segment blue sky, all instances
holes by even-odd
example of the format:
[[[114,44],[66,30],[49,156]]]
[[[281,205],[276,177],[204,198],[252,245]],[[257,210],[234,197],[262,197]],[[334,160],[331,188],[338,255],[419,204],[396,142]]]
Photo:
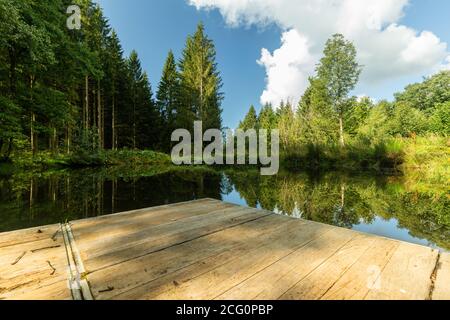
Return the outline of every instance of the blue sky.
[[[157,88],[162,68],[169,49],[179,58],[187,35],[195,31],[196,25],[200,20],[205,24],[208,35],[214,40],[217,51],[217,59],[223,79],[225,97],[223,118],[225,126],[235,127],[242,118],[252,103],[259,108],[262,93],[266,88],[267,69],[256,62],[261,56],[261,49],[266,48],[271,54],[282,45],[280,38],[283,32],[288,28],[277,23],[271,23],[264,25],[257,23],[244,24],[240,23],[230,26],[230,20],[223,11],[198,9],[182,0],[98,0],[112,26],[118,33],[124,49],[127,54],[133,49],[138,50],[144,69],[148,72],[154,92]],[[418,31],[429,30],[443,42],[450,43],[450,0],[413,0],[403,10],[404,17],[395,22]],[[384,75],[382,81],[363,83],[355,90],[355,94],[366,94],[376,99],[391,99],[394,92],[401,90],[407,84],[419,80],[428,72],[426,68],[414,74],[405,74],[400,77],[389,77]],[[211,3],[220,9],[220,1],[211,0]],[[248,14],[243,10],[243,15]]]

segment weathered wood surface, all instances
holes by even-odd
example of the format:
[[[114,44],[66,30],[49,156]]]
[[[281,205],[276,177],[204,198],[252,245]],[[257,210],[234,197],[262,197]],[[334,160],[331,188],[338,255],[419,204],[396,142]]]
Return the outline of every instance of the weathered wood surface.
[[[450,299],[450,255],[429,248],[312,222],[282,216],[262,210],[247,208],[210,199],[203,199],[172,205],[168,205],[72,222],[68,225],[55,225],[0,234],[0,299],[225,299],[325,299],[329,300],[366,299]],[[72,277],[83,287],[78,293],[69,282]]]

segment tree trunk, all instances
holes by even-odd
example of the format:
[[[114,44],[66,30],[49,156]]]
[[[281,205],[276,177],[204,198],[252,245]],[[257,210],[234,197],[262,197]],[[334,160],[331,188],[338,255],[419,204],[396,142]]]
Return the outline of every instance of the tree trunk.
[[[85,77],[85,101],[84,118],[85,116],[84,123],[84,127],[85,129],[89,129],[89,79],[87,75]]]
[[[34,75],[30,76],[30,92],[31,110],[31,114],[30,121],[31,119],[30,128],[30,138],[32,154],[34,156],[36,153],[37,149],[37,145],[36,140],[37,140],[36,135],[34,129],[34,125],[36,118],[35,114],[33,110],[33,97],[34,79]]]
[[[57,153],[58,151],[58,145],[57,136],[57,132],[56,128],[53,128],[52,143],[53,143],[52,147],[52,151],[53,153]]]
[[[97,126],[98,138],[99,146],[98,144],[99,149],[103,149],[102,132],[102,115],[101,100],[100,81],[99,79],[97,82]]]
[[[10,138],[9,141],[7,150],[5,155],[5,159],[9,159],[12,151],[13,145],[13,138]]]
[[[115,115],[116,112],[115,107],[115,96],[113,92],[112,101],[112,135],[111,148],[115,151],[117,147],[116,134]]]
[[[133,150],[136,150],[136,95],[134,92],[133,103]]]
[[[345,147],[344,131],[343,122],[343,117],[342,112],[339,116],[339,120],[340,134],[340,143],[342,147]]]
[[[36,134],[34,130],[34,124],[36,119],[35,114],[33,111],[31,114],[30,137],[31,143],[31,149],[33,157],[36,154],[37,150],[37,139]]]
[[[71,130],[69,126],[67,126],[66,131],[66,137],[65,141],[66,151],[67,154],[70,154],[71,142]]]

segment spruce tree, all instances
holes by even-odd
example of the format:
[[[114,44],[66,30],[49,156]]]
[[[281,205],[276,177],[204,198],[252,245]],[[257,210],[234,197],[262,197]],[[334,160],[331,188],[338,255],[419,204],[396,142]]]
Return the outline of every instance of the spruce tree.
[[[251,129],[257,129],[258,127],[258,119],[256,111],[253,105],[251,105],[248,112],[245,117],[243,121],[239,123],[239,129],[241,129],[245,131]]]
[[[171,134],[176,128],[179,106],[180,85],[179,76],[175,59],[173,52],[169,51],[164,67],[156,96],[158,108],[163,120],[164,126],[164,131],[162,135],[161,149],[167,152],[170,151],[171,143]]]
[[[216,51],[213,41],[208,38],[204,31],[204,26],[200,22],[194,35],[188,36],[181,60],[179,64],[180,68],[181,89],[179,110],[178,115],[177,124],[184,128],[191,129],[193,121],[202,119],[204,131],[210,128],[222,128],[222,115],[221,103],[223,99],[223,95],[220,91],[222,86],[222,80],[217,67],[216,58]]]

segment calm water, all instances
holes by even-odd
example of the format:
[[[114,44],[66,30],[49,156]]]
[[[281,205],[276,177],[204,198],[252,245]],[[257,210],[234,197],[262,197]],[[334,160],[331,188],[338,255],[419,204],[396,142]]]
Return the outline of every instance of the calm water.
[[[238,204],[267,209],[278,213],[343,227],[442,249],[446,251],[450,250],[450,196],[443,186],[425,187],[398,177],[349,176],[341,174],[281,174],[275,177],[262,177],[257,173],[226,173],[180,170],[159,174],[144,172],[129,172],[125,174],[119,170],[112,171],[105,169],[39,173],[18,173],[0,177],[0,232],[8,231],[141,208],[207,197],[214,198]]]

